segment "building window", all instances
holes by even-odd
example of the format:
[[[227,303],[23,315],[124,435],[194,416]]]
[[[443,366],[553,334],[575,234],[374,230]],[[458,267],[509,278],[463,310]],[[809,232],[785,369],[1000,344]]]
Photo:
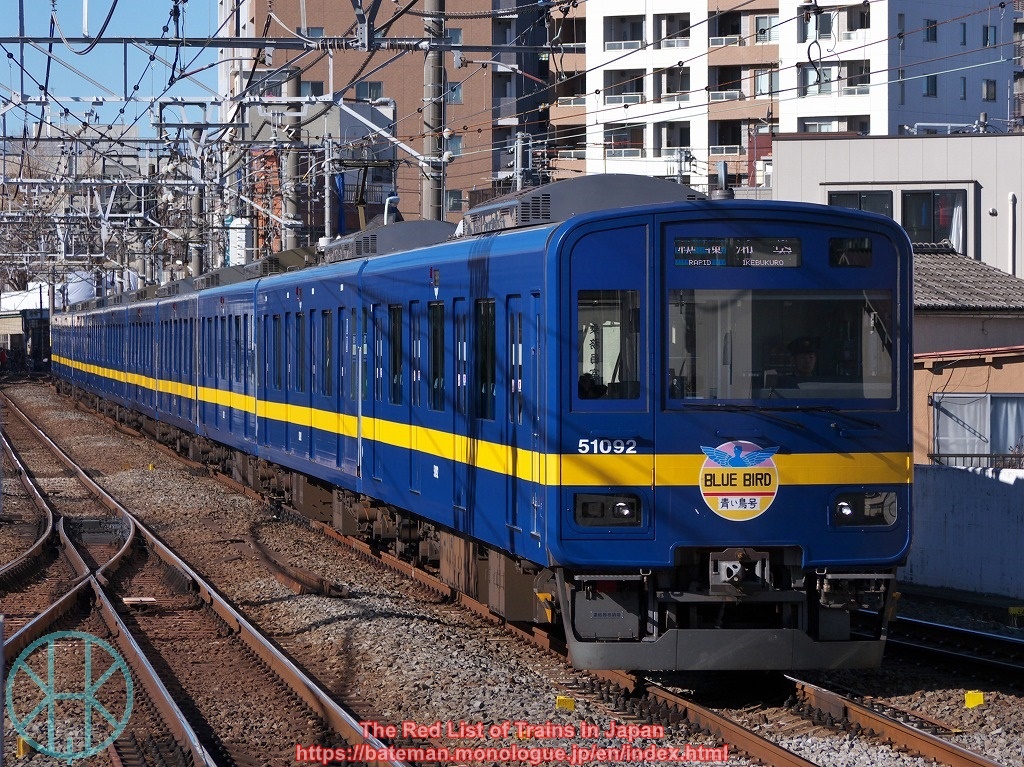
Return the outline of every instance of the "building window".
[[[828,204],[834,206],[862,210],[881,214],[891,218],[893,217],[892,191],[844,191],[842,192],[829,192],[828,197]]]
[[[870,84],[870,61],[866,60],[862,61],[852,61],[845,64],[845,73],[846,85],[843,90],[843,95],[855,95],[867,93],[867,89]]]
[[[964,22],[960,22],[960,46],[967,46],[967,24]]]
[[[848,32],[853,32],[870,28],[870,9],[866,6],[854,6],[847,8],[846,24]]]
[[[463,194],[462,190],[445,190],[445,210],[449,212],[458,212],[463,210]]]
[[[356,84],[356,99],[367,101],[383,98],[383,83],[380,81],[363,81]]]
[[[324,94],[324,83],[321,81],[302,81],[300,84],[300,91],[299,95],[303,97],[322,97]]]
[[[992,79],[984,79],[982,82],[982,101],[996,101],[996,80]]]
[[[993,25],[983,25],[983,39],[982,43],[984,47],[993,47],[997,45],[997,26]]]
[[[924,42],[937,42],[937,28],[938,24],[937,20],[931,19],[925,19],[923,24],[924,28]]]
[[[446,151],[450,152],[453,157],[462,155],[463,151],[463,137],[458,135],[454,135],[446,139]]]
[[[967,100],[967,78],[962,76],[960,78],[960,100]]]
[[[928,75],[922,79],[922,95],[925,97],[937,97],[937,75]]]
[[[832,133],[838,131],[837,121],[830,119],[805,119],[801,121],[801,132],[814,133]]]
[[[463,98],[462,83],[457,83],[455,84],[451,84],[445,94],[445,103],[458,105],[463,103]]]
[[[756,42],[760,43],[777,42],[779,38],[778,30],[779,18],[778,14],[769,16],[755,16]]]
[[[805,42],[809,40],[828,38],[832,36],[833,21],[833,17],[831,13],[826,12],[818,14],[811,14],[809,19],[801,17],[800,25],[798,29],[798,42]]]
[[[1024,394],[936,394],[932,396],[934,423],[934,452],[936,462],[951,465],[995,466],[1005,467],[1009,465],[1006,461],[1016,460],[1015,468],[1019,468],[1019,452],[1024,431]],[[966,458],[966,456],[992,457],[988,461]]]
[[[324,27],[307,27],[304,29],[301,27],[296,28],[296,32],[304,37],[312,39],[324,37]]]
[[[463,43],[463,30],[460,28],[450,28],[445,28],[446,35],[450,40],[450,44],[453,46],[461,46]]]
[[[901,224],[906,230],[913,243],[946,243],[960,254],[964,253],[967,192],[962,190],[935,190],[903,192]]]
[[[755,70],[755,96],[769,96],[779,92],[779,74],[778,70],[774,69],[767,70],[763,69]]]
[[[814,67],[805,65],[800,68],[800,87],[798,92],[799,96],[823,95],[832,93],[837,71],[836,66],[820,66]]]

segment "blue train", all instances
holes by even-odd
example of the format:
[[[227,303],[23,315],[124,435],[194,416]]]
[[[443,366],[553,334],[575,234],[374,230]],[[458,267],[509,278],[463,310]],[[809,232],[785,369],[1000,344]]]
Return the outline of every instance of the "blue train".
[[[911,530],[911,247],[905,232],[889,219],[855,211],[797,203],[708,200],[672,183],[627,176],[594,176],[551,184],[469,211],[455,234],[442,222],[404,222],[359,233],[329,246],[320,265],[287,271],[278,260],[227,269],[138,294],[97,299],[55,316],[53,323],[53,372],[62,386],[308,515],[395,546],[399,553],[435,565],[448,583],[487,602],[509,619],[563,623],[573,664],[582,668],[671,669],[783,669],[873,666],[881,660],[896,568],[907,555]],[[873,635],[851,633],[850,611],[862,606],[879,610]]]

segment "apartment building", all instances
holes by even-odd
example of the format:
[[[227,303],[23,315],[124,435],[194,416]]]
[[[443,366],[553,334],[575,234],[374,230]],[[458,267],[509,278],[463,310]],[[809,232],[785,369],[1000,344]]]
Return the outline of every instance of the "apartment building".
[[[270,0],[219,0],[219,11],[225,37],[265,37],[307,40],[307,49],[263,51],[255,63],[252,49],[232,48],[227,40],[220,51],[219,88],[231,98],[264,98],[264,105],[246,105],[246,126],[235,132],[236,140],[265,140],[281,135],[290,123],[298,122],[303,145],[322,148],[322,159],[333,158],[331,170],[347,179],[342,193],[350,206],[362,193],[379,211],[386,197],[396,192],[405,218],[420,216],[424,161],[444,175],[441,217],[457,221],[464,209],[515,187],[517,171],[529,167],[528,141],[520,136],[539,129],[537,106],[547,88],[547,57],[510,50],[509,46],[542,45],[546,35],[543,18],[535,7],[517,7],[515,0],[446,0],[443,44],[487,47],[486,51],[444,51],[437,92],[444,103],[441,124],[425,126],[425,52],[389,49],[368,54],[357,50],[321,50],[317,43],[324,38],[356,36],[356,21],[352,4],[313,0],[283,3]],[[381,38],[410,41],[427,39],[422,3],[381,4],[374,24]],[[332,101],[380,107],[391,117],[370,126],[331,106]],[[310,102],[293,109],[302,115],[281,117],[282,107],[266,104],[282,96],[300,96]],[[425,135],[433,135],[433,150],[425,150]],[[384,132],[396,138],[400,144],[382,138]],[[508,153],[519,144],[522,156]],[[308,169],[299,170],[309,180]]]
[[[800,4],[792,0],[717,1],[702,5],[661,0],[587,0],[562,21],[562,39],[586,43],[586,54],[551,56],[555,92],[550,111],[550,139],[556,176],[582,172],[636,173],[676,179],[697,187],[715,186],[722,162],[732,185],[770,185],[771,135],[780,132],[850,132],[867,135],[947,132],[973,125],[983,111],[1008,129],[1014,120],[1013,81],[1021,67],[1015,61],[1014,21],[1022,15],[1011,5],[913,0],[838,1]]]

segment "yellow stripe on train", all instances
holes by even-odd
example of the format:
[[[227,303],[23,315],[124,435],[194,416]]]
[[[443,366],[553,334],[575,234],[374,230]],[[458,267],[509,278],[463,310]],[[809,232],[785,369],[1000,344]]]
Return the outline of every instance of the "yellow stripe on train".
[[[477,468],[545,485],[636,487],[676,487],[699,486],[701,469],[707,459],[704,454],[545,454],[435,429],[363,416],[361,437],[449,461],[465,463]],[[774,456],[779,486],[834,484],[911,484],[913,471],[911,452],[877,453],[835,453],[778,454]],[[272,402],[237,393],[132,375],[128,382],[189,398],[195,393],[198,401],[235,409],[294,426],[312,428],[350,438],[359,437],[357,416],[285,403]],[[54,356],[54,361],[85,372],[124,382],[124,374]]]

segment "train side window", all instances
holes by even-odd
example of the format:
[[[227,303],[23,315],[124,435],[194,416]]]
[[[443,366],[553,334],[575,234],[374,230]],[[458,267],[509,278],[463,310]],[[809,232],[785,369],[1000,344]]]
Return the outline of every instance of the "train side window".
[[[640,397],[641,356],[640,351],[640,295],[638,290],[580,290],[578,294],[578,319],[577,330],[578,344],[577,392],[579,399],[634,400]]]
[[[509,422],[516,424],[522,424],[523,400],[523,314],[519,307],[520,296],[510,296],[508,300],[508,348],[509,370]]]
[[[209,318],[201,318],[200,323],[199,341],[200,343],[200,364],[199,368],[200,374],[204,376],[208,375],[209,359],[208,349],[209,345],[208,332],[209,334]]]
[[[468,410],[468,359],[467,316],[466,303],[464,299],[456,299],[453,308],[453,317],[455,336],[455,405],[458,413],[465,414]]]
[[[350,314],[349,321],[346,328],[346,334],[347,344],[349,348],[349,394],[350,400],[355,401],[357,396],[358,382],[358,350],[357,345],[358,341],[357,318],[356,308],[352,308]]]
[[[233,346],[233,377],[235,382],[242,382],[243,353],[242,350],[242,331],[241,316],[235,314],[234,319]]]
[[[221,380],[227,380],[228,376],[228,368],[229,328],[227,316],[220,317],[220,342],[219,346],[220,368],[220,376]]]
[[[381,305],[373,305],[372,313],[374,328],[374,399],[379,402],[384,401],[384,380],[385,376],[384,365],[385,356],[383,347],[385,338],[384,327],[384,315]]]
[[[254,344],[250,342],[250,315],[242,314],[242,344],[241,357],[243,369],[242,372],[242,380],[248,384],[255,382],[255,370]]]
[[[389,306],[389,357],[390,397],[392,404],[401,405],[403,400],[403,308],[401,304]]]
[[[300,393],[305,391],[306,337],[306,318],[304,313],[297,313],[295,317],[295,372],[294,376],[295,390]]]
[[[216,343],[216,318],[210,318],[207,324],[207,349],[208,349],[206,373],[208,377],[214,377],[216,373],[216,363],[217,359],[216,354],[217,350]]]
[[[325,309],[321,314],[321,338],[320,342],[321,370],[320,391],[325,396],[333,396],[333,312]]]
[[[282,318],[281,315],[273,315],[272,320],[272,340],[273,369],[272,371],[274,388],[278,390],[282,390],[283,344]]]
[[[445,341],[444,312],[444,304],[440,302],[431,302],[428,308],[429,340],[428,344],[429,364],[428,374],[430,389],[428,401],[428,407],[435,411],[443,411],[445,407],[445,386],[444,345]]]
[[[373,318],[369,310],[365,306],[362,310],[362,324],[361,328],[362,336],[362,370],[361,374],[362,380],[362,400],[368,400],[370,396],[371,380],[370,366],[371,364],[370,358],[373,330]]]
[[[494,420],[495,414],[496,386],[495,382],[496,362],[496,352],[495,348],[496,332],[495,301],[491,299],[476,300],[475,323],[475,374],[476,416],[481,419]]]
[[[421,403],[422,356],[421,349],[419,303],[414,301],[409,304],[411,365],[410,378],[410,397],[412,406],[419,407]]]

